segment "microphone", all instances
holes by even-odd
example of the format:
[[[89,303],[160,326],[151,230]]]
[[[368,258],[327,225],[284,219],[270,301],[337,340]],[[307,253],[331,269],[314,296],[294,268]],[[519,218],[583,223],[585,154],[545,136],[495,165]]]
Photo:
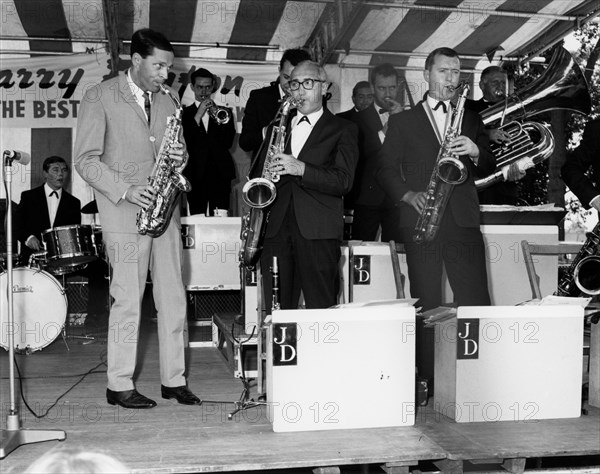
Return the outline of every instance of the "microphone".
[[[31,161],[31,157],[28,153],[20,151],[12,150],[5,150],[4,152],[4,156],[17,162],[21,163],[22,165],[26,165]]]

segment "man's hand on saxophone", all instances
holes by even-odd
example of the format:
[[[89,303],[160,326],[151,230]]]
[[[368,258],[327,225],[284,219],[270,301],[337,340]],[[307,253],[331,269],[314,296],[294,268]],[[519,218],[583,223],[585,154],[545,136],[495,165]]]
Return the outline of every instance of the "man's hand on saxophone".
[[[449,147],[450,152],[459,156],[464,155],[468,155],[476,165],[479,157],[479,149],[475,143],[468,137],[463,135],[460,135],[450,142]]]
[[[425,192],[421,192],[407,191],[402,198],[403,201],[411,206],[420,214],[423,210],[426,204],[427,200]]]
[[[125,194],[125,200],[140,207],[144,209],[151,205],[155,201],[157,192],[152,186],[148,185],[131,185],[127,190]]]
[[[187,151],[184,144],[180,142],[173,142],[169,147],[168,151],[169,159],[173,161],[175,168],[179,168],[183,164],[186,159],[187,155]]]
[[[303,176],[305,168],[305,163],[299,160],[290,154],[279,153],[274,156],[269,168],[270,172],[281,176],[286,175]]]

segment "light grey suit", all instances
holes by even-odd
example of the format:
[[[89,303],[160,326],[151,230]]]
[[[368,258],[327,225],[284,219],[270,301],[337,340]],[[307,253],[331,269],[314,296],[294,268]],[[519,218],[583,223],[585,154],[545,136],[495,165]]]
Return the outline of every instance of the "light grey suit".
[[[154,298],[157,306],[160,368],[161,383],[167,387],[185,386],[184,334],[186,311],[186,300],[181,271],[182,245],[180,234],[180,211],[176,209],[167,230],[161,237],[153,238],[137,234],[136,217],[139,207],[122,199],[130,185],[145,185],[150,175],[164,135],[167,119],[175,110],[170,98],[161,93],[153,94],[150,126],[142,109],[134,99],[126,75],[121,74],[88,90],[82,102],[78,119],[75,149],[75,169],[95,189],[105,244],[113,272],[110,288],[114,301],[110,312],[108,342],[108,388],[115,391],[134,389],[133,375],[135,370],[142,298],[149,268],[152,274]]]

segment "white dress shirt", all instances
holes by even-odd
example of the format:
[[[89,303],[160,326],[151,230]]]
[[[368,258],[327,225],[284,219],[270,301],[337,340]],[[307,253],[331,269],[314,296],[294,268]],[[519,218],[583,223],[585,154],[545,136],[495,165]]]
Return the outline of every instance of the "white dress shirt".
[[[201,120],[204,126],[204,130],[207,132],[208,131],[209,115],[207,111],[202,117]],[[198,110],[199,108],[201,103],[199,101],[195,100],[194,102],[197,108]]]
[[[148,121],[149,119],[146,113],[145,104],[145,97],[144,99],[145,92],[139,87],[135,84],[131,77],[130,70],[128,70],[127,75],[127,81],[132,91],[133,97],[141,108]],[[152,93],[148,91],[149,95],[150,101],[152,101]]]
[[[446,128],[448,124],[449,120],[448,120],[451,115],[452,108],[449,100],[443,102],[446,106],[446,114],[441,106],[436,110],[434,110],[439,101],[432,98],[428,95],[427,98],[427,103],[430,108],[436,123],[439,133],[443,140],[445,133]]]
[[[292,119],[291,130],[292,130],[291,139],[291,149],[293,157],[298,157],[314,126],[323,114],[323,110],[322,108],[317,111],[310,114],[306,115],[308,121],[300,121],[304,115],[299,113]]]

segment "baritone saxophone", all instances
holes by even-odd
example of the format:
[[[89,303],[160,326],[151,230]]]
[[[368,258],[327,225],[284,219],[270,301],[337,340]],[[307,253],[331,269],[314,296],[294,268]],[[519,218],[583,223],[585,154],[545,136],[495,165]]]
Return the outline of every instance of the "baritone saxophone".
[[[430,242],[435,238],[439,229],[445,209],[455,185],[463,183],[467,177],[467,169],[456,154],[451,152],[449,148],[451,142],[460,135],[466,97],[470,87],[467,83],[462,83],[455,89],[462,89],[450,123],[446,131],[426,192],[426,203],[418,218],[413,235],[413,240],[417,243]]]

